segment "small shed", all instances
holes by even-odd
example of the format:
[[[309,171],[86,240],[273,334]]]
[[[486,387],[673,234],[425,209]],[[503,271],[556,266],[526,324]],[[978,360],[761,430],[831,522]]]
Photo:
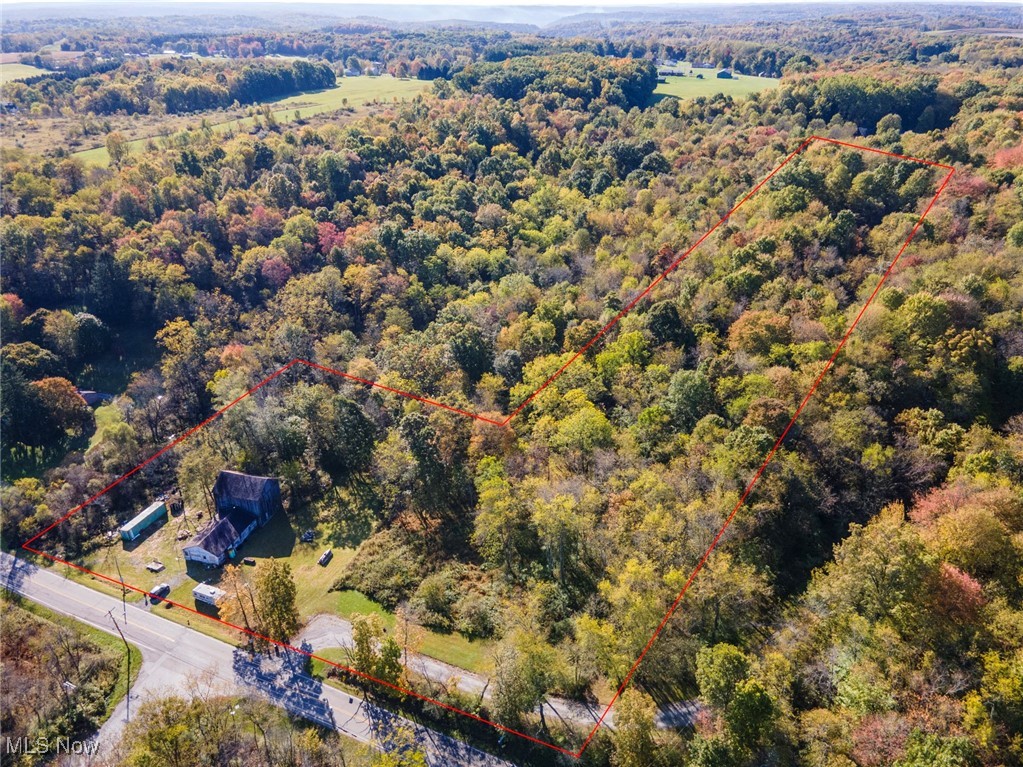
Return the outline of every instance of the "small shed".
[[[279,481],[274,478],[250,475],[239,472],[225,470],[220,472],[214,485],[213,494],[217,512],[223,516],[236,509],[245,511],[252,515],[261,527],[278,511],[282,509],[281,490]]]
[[[733,77],[732,72],[727,69],[722,69],[717,72],[716,77],[719,79],[732,79]]]
[[[167,508],[164,501],[156,501],[119,528],[122,539],[127,542],[134,541],[151,525],[161,519],[165,519],[167,515]]]
[[[214,606],[222,599],[226,596],[226,592],[209,584],[200,584],[193,589],[192,593],[195,601]]]

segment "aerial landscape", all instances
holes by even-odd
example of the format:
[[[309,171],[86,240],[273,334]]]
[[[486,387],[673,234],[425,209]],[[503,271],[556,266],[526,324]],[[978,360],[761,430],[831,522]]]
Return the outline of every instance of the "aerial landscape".
[[[1017,3],[645,4],[625,0],[607,5],[4,2],[0,56],[0,765],[121,767],[1023,767],[1023,8]]]

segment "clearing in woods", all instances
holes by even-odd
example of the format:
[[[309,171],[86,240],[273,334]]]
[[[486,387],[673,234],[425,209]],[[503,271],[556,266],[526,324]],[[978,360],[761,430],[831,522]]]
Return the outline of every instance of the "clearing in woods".
[[[654,92],[657,97],[671,96],[684,99],[721,94],[737,97],[742,97],[768,89],[777,87],[780,81],[776,78],[762,77],[734,74],[731,79],[717,78],[718,69],[691,68],[692,76],[665,76],[666,82],[658,84]],[[694,75],[703,74],[702,80]]]
[[[51,74],[50,70],[48,70],[25,64],[0,62],[0,84],[12,81],[24,79],[40,75]]]
[[[339,79],[337,87],[325,90],[303,93],[280,99],[263,102],[252,107],[270,106],[274,120],[282,124],[294,122],[296,110],[303,119],[349,107],[355,109],[376,103],[385,104],[412,98],[424,91],[428,86],[427,81],[411,79],[400,79],[386,75],[349,77]],[[211,125],[212,130],[219,133],[248,131],[254,124],[255,118],[246,116],[248,108],[232,119],[220,121]],[[105,145],[76,152],[74,156],[86,163],[106,167],[109,163],[109,157]],[[149,140],[159,141],[162,133],[153,133],[131,140],[128,145],[135,151],[141,150]],[[172,116],[188,121],[176,126],[177,131],[194,124],[202,115],[189,116]],[[220,113],[213,113],[214,119]]]

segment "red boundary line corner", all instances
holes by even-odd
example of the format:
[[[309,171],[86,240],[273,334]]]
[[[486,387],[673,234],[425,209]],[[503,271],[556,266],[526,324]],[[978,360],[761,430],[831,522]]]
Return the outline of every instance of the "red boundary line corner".
[[[827,143],[947,170],[935,193],[866,301],[840,340],[832,355],[816,378],[782,432],[766,455],[662,619],[579,749],[573,751],[392,683],[387,682],[283,642],[276,641],[245,628],[200,612],[193,607],[164,599],[170,604],[253,637],[309,657],[420,700],[570,756],[579,758],[595,736],[611,709],[631,681],[639,666],[682,601],[688,590],[750,494],[823,379],[833,365],[862,318],[893,271],[953,175],[954,169],[949,165],[859,145],[823,136],[811,135],[744,196],[705,233],[658,275],[609,322],[539,387],[501,421],[302,359],[294,359],[271,374],[209,417],[187,431],[153,455],[23,543],[22,548],[31,553],[145,595],[146,590],[47,553],[31,545],[41,537],[218,418],[230,409],[296,365],[301,365],[465,416],[498,427],[506,426],[571,365],[604,336],[663,280],[676,269],[747,201],[764,187],[777,173],[815,141]]]

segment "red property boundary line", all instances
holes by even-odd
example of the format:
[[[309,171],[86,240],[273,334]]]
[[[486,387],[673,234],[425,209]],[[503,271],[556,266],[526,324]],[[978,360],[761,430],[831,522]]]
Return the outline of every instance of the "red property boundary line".
[[[806,139],[691,246],[677,258],[535,391],[524,400],[503,420],[494,419],[301,359],[295,359],[285,365],[78,506],[22,544],[24,550],[141,594],[147,594],[146,590],[47,553],[32,546],[34,542],[203,428],[240,402],[299,364],[453,412],[495,426],[504,427],[639,303],[698,247],[783,168],[815,141],[827,143],[947,170],[935,193],[866,301],[840,340],[832,355],[814,381],[786,426],[769,451],[646,644],[580,748],[573,751],[447,704],[425,695],[379,679],[283,642],[276,641],[245,628],[200,612],[193,607],[164,599],[175,606],[261,640],[318,660],[359,677],[567,755],[579,758],[589,745],[613,706],[631,681],[636,671],[672,616],[799,417],[896,266],[953,175],[954,169],[949,165],[854,144],[826,137],[813,135]]]

